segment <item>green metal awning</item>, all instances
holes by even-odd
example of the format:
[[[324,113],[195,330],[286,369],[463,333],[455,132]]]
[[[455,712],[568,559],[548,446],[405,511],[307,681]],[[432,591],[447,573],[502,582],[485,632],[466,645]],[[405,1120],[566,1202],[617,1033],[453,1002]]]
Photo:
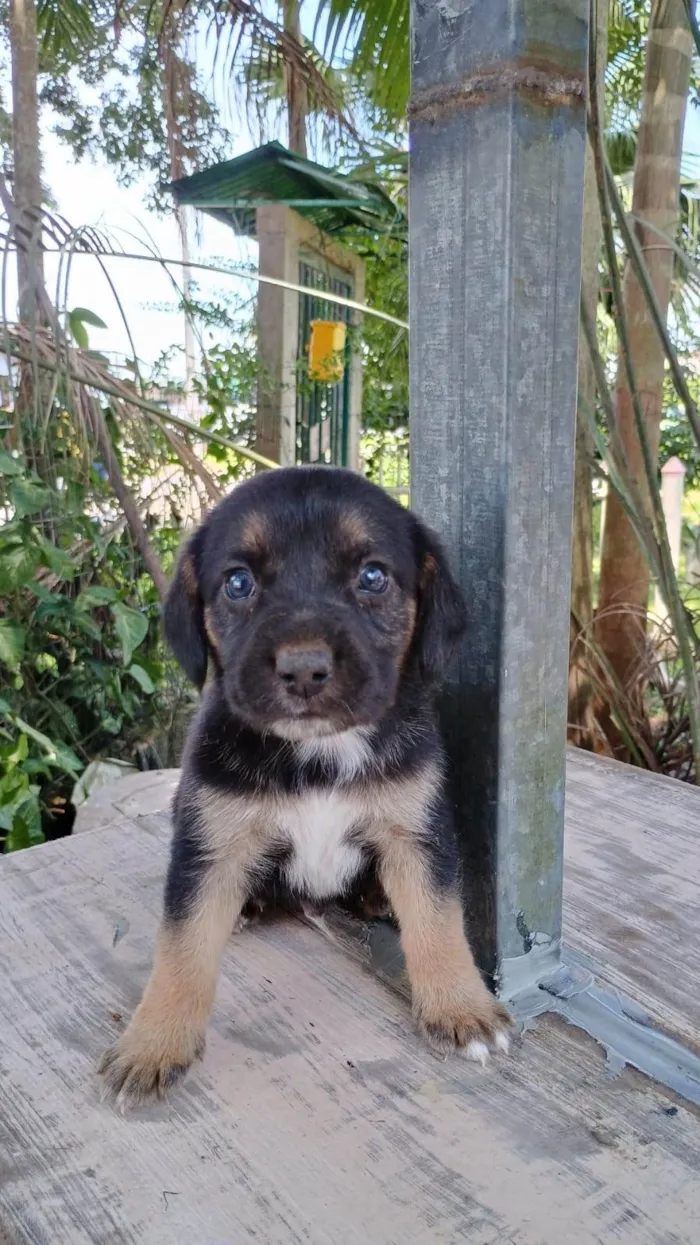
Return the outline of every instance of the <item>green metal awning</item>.
[[[355,181],[344,175],[333,172],[289,150],[277,142],[271,142],[241,156],[171,183],[170,188],[180,204],[195,207],[230,226],[238,233],[252,237],[256,235],[256,207],[263,204],[277,203],[293,208],[327,234],[341,235],[345,232],[405,233],[406,220],[382,188],[374,184]]]

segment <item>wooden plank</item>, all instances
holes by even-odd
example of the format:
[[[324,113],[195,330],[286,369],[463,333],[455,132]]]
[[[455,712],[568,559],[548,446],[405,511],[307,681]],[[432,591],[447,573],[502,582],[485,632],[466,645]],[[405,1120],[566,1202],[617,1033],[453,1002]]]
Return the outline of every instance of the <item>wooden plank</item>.
[[[696,1049],[700,1047],[700,791],[693,787],[572,749],[567,768],[564,898],[564,939],[595,963],[597,976],[615,988],[633,997],[662,1027]]]
[[[230,943],[205,1058],[169,1103],[123,1118],[100,1100],[94,1062],[134,1007],[147,973],[160,903],[169,829],[162,814],[37,848],[0,860],[0,1236],[15,1245],[56,1243],[236,1245],[240,1242],[399,1245],[467,1240],[478,1245],[581,1245],[614,1240],[625,1245],[691,1245],[700,1213],[700,1132],[694,1112],[633,1073],[609,1078],[600,1049],[585,1036],[553,1019],[543,1019],[515,1045],[514,1053],[484,1071],[457,1059],[442,1064],[413,1037],[406,1003],[340,950],[297,922],[282,922],[245,931]],[[640,856],[634,828],[644,800],[621,805],[617,783],[598,767],[591,782],[609,792],[611,837],[622,820],[636,861]],[[574,823],[584,823],[586,768],[575,763],[571,782]],[[604,820],[596,826],[591,805],[580,872],[602,843]],[[684,793],[665,823],[685,834],[694,808]],[[627,861],[610,855],[612,874]],[[672,887],[673,862],[661,884]],[[660,868],[643,891],[653,891]]]

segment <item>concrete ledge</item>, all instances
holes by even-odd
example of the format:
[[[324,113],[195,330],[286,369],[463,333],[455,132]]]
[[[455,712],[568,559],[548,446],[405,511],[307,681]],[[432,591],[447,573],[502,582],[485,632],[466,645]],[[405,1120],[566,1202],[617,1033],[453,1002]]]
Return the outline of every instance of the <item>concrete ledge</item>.
[[[72,834],[99,829],[146,815],[156,814],[168,810],[180,778],[180,769],[168,769],[143,771],[115,780],[96,791],[78,808]]]

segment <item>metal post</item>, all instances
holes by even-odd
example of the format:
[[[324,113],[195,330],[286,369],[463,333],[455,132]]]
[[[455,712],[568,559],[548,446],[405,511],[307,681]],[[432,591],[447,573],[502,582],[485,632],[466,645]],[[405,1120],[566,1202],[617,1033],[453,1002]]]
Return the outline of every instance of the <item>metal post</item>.
[[[468,919],[484,969],[491,973],[504,997],[511,997],[557,967],[560,955],[570,561],[584,148],[588,0],[413,0],[413,91],[411,107],[410,265],[412,505],[441,532],[465,590],[472,621],[446,697],[446,721],[455,775],[455,796],[468,893]]]

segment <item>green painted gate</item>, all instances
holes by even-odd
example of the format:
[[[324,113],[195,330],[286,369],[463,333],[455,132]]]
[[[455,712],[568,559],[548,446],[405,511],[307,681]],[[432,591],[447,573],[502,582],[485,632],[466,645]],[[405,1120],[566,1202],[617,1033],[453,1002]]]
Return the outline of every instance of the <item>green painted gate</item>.
[[[296,450],[298,463],[324,463],[347,467],[349,460],[350,398],[352,345],[349,331],[346,336],[344,377],[336,384],[325,384],[308,380],[308,350],[311,334],[310,323],[314,320],[343,320],[350,325],[350,309],[332,302],[326,295],[336,294],[345,298],[353,298],[352,284],[346,279],[335,277],[303,258],[299,265],[299,284],[309,288],[309,293],[300,294],[297,386],[296,395]]]

